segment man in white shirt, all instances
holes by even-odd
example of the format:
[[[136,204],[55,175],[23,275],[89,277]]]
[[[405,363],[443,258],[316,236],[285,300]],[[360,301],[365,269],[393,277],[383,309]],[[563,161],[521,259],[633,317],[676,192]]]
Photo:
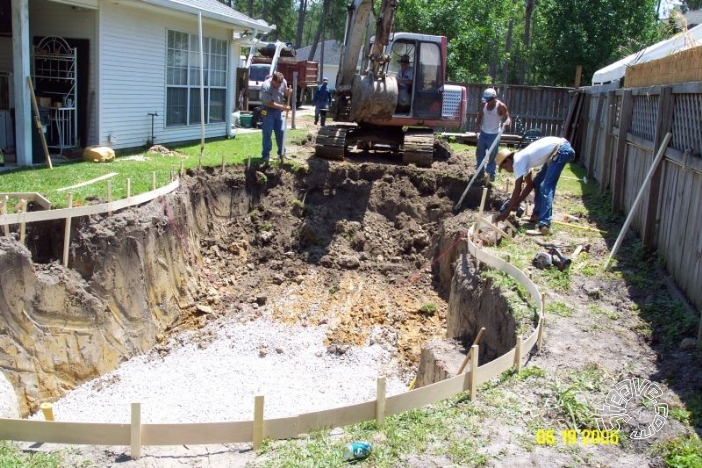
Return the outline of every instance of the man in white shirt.
[[[486,156],[486,152],[490,148],[497,136],[501,127],[506,129],[511,123],[509,112],[507,106],[501,101],[497,99],[497,91],[493,88],[488,88],[484,91],[477,115],[476,126],[478,137],[476,152],[476,157],[477,167],[479,167]],[[496,166],[494,160],[497,149],[497,145],[493,150],[491,154],[487,155],[488,159],[487,165],[484,169],[488,177],[489,182],[494,182],[496,174]]]
[[[526,198],[533,188],[535,192],[535,200],[532,221],[538,221],[536,230],[526,231],[530,235],[551,235],[552,207],[557,183],[565,164],[574,159],[575,152],[567,140],[559,137],[544,137],[532,143],[520,151],[514,152],[507,149],[500,150],[495,159],[495,163],[500,170],[504,169],[515,174],[516,179],[513,191],[508,206],[496,217],[495,222],[505,220],[511,211],[519,206]],[[536,177],[532,179],[531,169],[541,167]]]

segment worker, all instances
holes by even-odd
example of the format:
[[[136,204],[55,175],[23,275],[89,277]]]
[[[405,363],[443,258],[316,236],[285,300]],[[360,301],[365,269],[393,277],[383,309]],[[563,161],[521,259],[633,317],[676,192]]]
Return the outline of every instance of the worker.
[[[287,85],[286,80],[281,72],[274,72],[271,77],[264,81],[261,89],[263,108],[261,111],[262,127],[262,161],[264,166],[268,166],[270,159],[270,153],[272,149],[272,135],[274,131],[278,150],[278,156],[282,164],[284,156],[284,133],[282,113],[290,110],[290,108],[286,103],[292,91]]]
[[[413,77],[414,74],[413,69],[410,65],[411,62],[409,54],[404,54],[399,58],[400,69],[397,75],[399,98],[398,97],[399,106],[408,111],[411,104],[411,97]]]
[[[476,154],[477,166],[478,169],[486,156],[486,152],[490,148],[497,136],[501,126],[504,130],[511,124],[511,120],[507,106],[501,101],[497,99],[497,91],[493,88],[487,88],[483,94],[477,115],[476,128],[478,135]],[[495,146],[489,157],[486,168],[484,169],[485,179],[488,183],[495,181],[496,171],[496,167],[494,159],[497,152],[498,145]],[[483,176],[482,172],[479,177]]]
[[[328,78],[324,77],[321,84],[316,87],[313,101],[315,105],[314,123],[316,126],[321,119],[321,126],[324,127],[325,125],[327,111],[331,105],[332,101],[332,94],[328,87]]]
[[[538,223],[536,229],[527,231],[527,235],[538,235],[543,236],[551,234],[552,208],[557,183],[565,164],[574,159],[575,153],[568,140],[558,137],[545,137],[531,143],[525,148],[516,152],[505,149],[499,151],[495,159],[496,166],[501,170],[506,170],[514,173],[516,178],[513,191],[508,206],[495,218],[495,222],[505,220],[511,211],[518,207],[520,203],[524,201],[533,188],[535,192],[534,208],[531,221]],[[542,167],[537,175],[532,180],[531,168]]]

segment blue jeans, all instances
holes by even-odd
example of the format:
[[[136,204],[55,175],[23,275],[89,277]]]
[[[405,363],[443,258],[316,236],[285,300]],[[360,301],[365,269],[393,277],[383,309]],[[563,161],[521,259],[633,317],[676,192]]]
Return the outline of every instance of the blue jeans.
[[[316,125],[319,120],[320,122],[320,115],[321,117],[321,126],[325,126],[325,124],[328,108],[326,104],[324,105],[316,105],[315,108],[314,121]]]
[[[534,209],[534,214],[538,214],[539,219],[538,224],[538,228],[543,226],[550,227],[553,215],[552,210],[552,206],[555,195],[556,185],[564,167],[567,163],[574,159],[575,152],[569,143],[567,142],[561,145],[552,160],[544,164],[534,179],[535,200]]]
[[[272,135],[274,131],[278,150],[278,156],[281,157],[284,155],[284,140],[283,142],[284,135],[282,111],[278,109],[265,108],[266,115],[262,115],[262,160],[265,162],[269,161],[272,148]]]
[[[484,132],[480,132],[477,144],[476,156],[478,168],[480,166],[488,150],[494,141],[498,134],[492,134]],[[494,179],[496,172],[496,166],[494,159],[497,153],[497,144],[489,156],[489,160],[485,169],[486,172]]]

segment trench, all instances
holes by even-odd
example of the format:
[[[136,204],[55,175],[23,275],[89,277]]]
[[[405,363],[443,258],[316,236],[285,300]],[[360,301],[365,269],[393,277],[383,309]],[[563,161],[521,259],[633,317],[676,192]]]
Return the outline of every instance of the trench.
[[[40,403],[57,400],[82,383],[112,371],[123,362],[164,344],[168,337],[185,331],[196,333],[225,315],[247,322],[266,312],[282,325],[327,325],[325,344],[328,354],[343,354],[350,347],[378,343],[394,355],[398,372],[422,386],[455,373],[466,349],[481,327],[487,328],[479,359],[484,363],[514,347],[517,326],[504,292],[465,255],[464,243],[456,241],[472,219],[482,191],[476,187],[466,196],[465,210],[456,215],[451,211],[466,185],[462,172],[443,166],[428,169],[379,164],[335,164],[311,158],[308,165],[267,173],[234,168],[187,173],[178,191],[140,207],[114,214],[74,220],[68,270],[60,264],[63,229],[53,222],[28,225],[26,249],[11,237],[0,237],[0,308],[0,356],[3,372],[17,393],[22,417],[36,411]],[[294,302],[284,294],[298,287]]]

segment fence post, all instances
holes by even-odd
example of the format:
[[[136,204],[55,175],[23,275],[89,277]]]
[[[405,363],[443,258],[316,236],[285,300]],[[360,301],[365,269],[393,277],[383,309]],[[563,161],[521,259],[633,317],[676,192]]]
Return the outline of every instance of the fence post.
[[[260,396],[255,396],[254,412],[253,431],[253,449],[256,450],[260,449],[263,441],[263,436],[264,422],[263,418],[264,412],[264,396],[258,395]]]
[[[107,184],[107,202],[108,204],[112,202],[112,181],[108,179]],[[112,217],[112,211],[108,211],[108,217]]]
[[[622,205],[625,179],[627,135],[631,124],[632,119],[633,101],[631,89],[626,89],[623,93],[622,103],[620,112],[619,131],[618,142],[616,151],[614,155],[615,159],[615,166],[613,182],[612,211],[619,211]]]
[[[651,179],[645,216],[643,224],[642,239],[645,246],[654,246],[658,225],[657,219],[662,171],[663,164],[659,164],[656,168]],[[660,146],[665,135],[671,131],[673,118],[673,110],[674,106],[671,86],[662,86],[660,93],[658,107],[658,112],[653,146],[654,150]]]
[[[385,413],[386,393],[386,377],[380,377],[377,381],[376,413],[376,420],[378,425],[382,427],[384,420]]]
[[[132,459],[139,459],[141,456],[141,440],[142,436],[141,417],[141,412],[140,403],[131,403],[131,428],[130,432],[131,452]]]
[[[473,345],[470,351],[472,355],[471,361],[470,380],[470,400],[475,402],[477,390],[477,377],[479,358],[479,345]]]
[[[600,193],[604,193],[610,185],[611,176],[612,146],[612,140],[614,120],[616,116],[616,90],[610,90],[607,94],[607,117],[604,131],[606,139],[603,152],[604,154],[600,184]]]
[[[590,141],[587,174],[587,179],[592,179],[595,166],[595,159],[599,153],[597,150],[601,135],[607,136],[606,130],[602,133],[602,124],[601,122],[603,110],[606,100],[601,93],[598,97],[598,102],[593,132]],[[593,95],[588,95],[591,101]]]

